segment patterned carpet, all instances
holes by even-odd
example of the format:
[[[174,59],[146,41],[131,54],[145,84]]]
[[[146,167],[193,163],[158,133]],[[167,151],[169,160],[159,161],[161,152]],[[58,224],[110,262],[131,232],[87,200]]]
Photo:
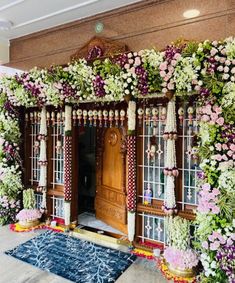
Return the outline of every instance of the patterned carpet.
[[[104,247],[68,236],[62,233],[57,233],[52,231],[48,231],[24,243],[13,249],[6,252],[9,255],[42,269],[56,274],[77,283],[100,283],[113,282],[135,261],[136,257],[130,254]]]

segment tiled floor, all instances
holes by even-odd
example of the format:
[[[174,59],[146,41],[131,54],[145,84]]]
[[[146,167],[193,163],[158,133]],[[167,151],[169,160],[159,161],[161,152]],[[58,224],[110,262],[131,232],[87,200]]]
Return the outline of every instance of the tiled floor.
[[[78,216],[78,222],[81,226],[82,225],[94,228],[105,231],[110,232],[117,234],[124,235],[121,231],[118,230],[113,228],[100,220],[98,220],[95,218],[95,214],[88,212],[84,212]]]
[[[3,251],[13,248],[37,235],[39,232],[18,233],[10,231],[8,226],[0,227],[0,283],[61,283],[72,282],[53,274],[46,271],[43,271],[28,264],[20,261],[10,256],[5,255]],[[115,283],[165,283],[167,282],[156,268],[154,262],[149,261],[138,258],[118,279]]]

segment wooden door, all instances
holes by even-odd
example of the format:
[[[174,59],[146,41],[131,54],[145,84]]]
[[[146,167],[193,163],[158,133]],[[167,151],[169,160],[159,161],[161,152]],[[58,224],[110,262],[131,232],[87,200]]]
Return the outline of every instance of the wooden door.
[[[125,136],[122,129],[114,128],[109,128],[102,130],[97,130],[97,152],[96,161],[97,168],[96,179],[96,196],[95,200],[96,218],[101,220],[113,227],[127,234],[127,220],[126,197],[126,149]]]

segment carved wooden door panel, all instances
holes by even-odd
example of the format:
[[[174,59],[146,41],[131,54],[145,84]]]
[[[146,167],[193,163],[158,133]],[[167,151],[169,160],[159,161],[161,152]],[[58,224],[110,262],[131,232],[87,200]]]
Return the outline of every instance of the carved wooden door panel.
[[[127,234],[127,220],[126,197],[126,155],[125,136],[121,129],[113,128],[109,128],[104,130],[97,130],[97,167],[96,196],[95,200],[96,218],[101,220],[113,227]]]

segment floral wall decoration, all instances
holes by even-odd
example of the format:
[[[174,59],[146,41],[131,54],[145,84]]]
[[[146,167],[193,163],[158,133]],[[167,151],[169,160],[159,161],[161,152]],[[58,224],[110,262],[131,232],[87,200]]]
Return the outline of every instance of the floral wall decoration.
[[[72,63],[65,67],[59,66],[41,70],[35,69],[20,75],[1,78],[0,119],[0,219],[1,223],[13,220],[15,211],[18,205],[17,200],[18,193],[22,189],[20,163],[18,156],[18,146],[20,133],[15,109],[19,106],[30,107],[52,105],[57,107],[66,104],[77,104],[81,102],[94,102],[119,101],[123,100],[125,95],[132,95],[133,99],[161,96],[169,91],[173,91],[175,95],[187,98],[194,94],[200,109],[198,115],[200,119],[200,127],[198,139],[201,172],[198,177],[199,201],[196,220],[197,228],[197,242],[195,246],[200,254],[204,270],[201,274],[200,282],[234,282],[234,211],[235,193],[234,188],[235,134],[235,103],[235,39],[231,37],[221,41],[213,41],[177,43],[166,47],[162,52],[154,49],[127,53],[101,61],[97,59],[91,66],[84,58]]]

